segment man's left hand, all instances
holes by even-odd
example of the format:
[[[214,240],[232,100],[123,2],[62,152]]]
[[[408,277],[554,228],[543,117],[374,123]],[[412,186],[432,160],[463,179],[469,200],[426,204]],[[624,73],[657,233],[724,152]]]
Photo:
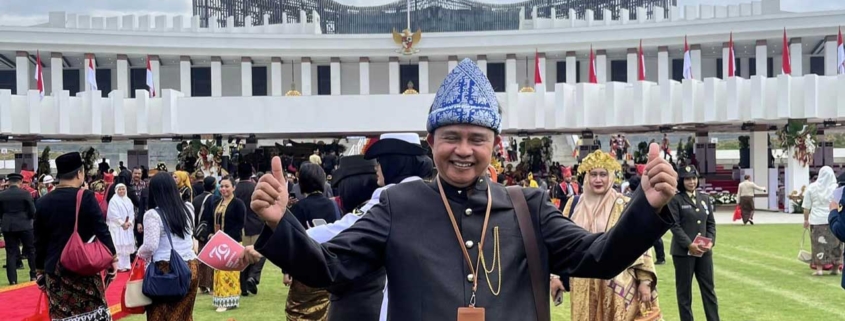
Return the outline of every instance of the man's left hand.
[[[839,211],[840,207],[839,202],[835,201],[831,201],[829,207],[830,210],[835,210]]]
[[[674,197],[677,192],[678,177],[677,173],[668,162],[659,155],[659,147],[656,143],[652,143],[649,147],[648,160],[642,180],[641,186],[650,205],[656,209],[661,209]]]

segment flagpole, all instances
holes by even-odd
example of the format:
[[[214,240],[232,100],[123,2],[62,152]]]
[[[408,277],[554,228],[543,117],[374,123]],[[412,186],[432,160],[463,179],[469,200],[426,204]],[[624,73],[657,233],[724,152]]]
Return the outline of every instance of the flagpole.
[[[411,9],[411,0],[408,0],[407,3],[407,29],[410,33],[411,32],[411,28],[410,24],[411,14],[410,15]]]

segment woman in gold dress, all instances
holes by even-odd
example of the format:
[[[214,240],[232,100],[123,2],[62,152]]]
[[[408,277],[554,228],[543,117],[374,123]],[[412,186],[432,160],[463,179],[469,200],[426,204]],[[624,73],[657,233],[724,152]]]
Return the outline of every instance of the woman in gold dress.
[[[570,278],[571,296],[571,321],[612,320],[660,320],[656,292],[657,277],[650,250],[635,261],[627,270],[610,280]],[[578,174],[585,174],[583,195],[568,199],[562,213],[583,228],[594,233],[606,232],[615,225],[630,199],[613,189],[615,174],[622,169],[618,162],[610,155],[602,151],[595,151],[584,159],[578,169]],[[552,278],[552,289],[561,287],[560,279]]]
[[[242,201],[234,197],[235,184],[233,179],[227,176],[222,179],[220,183],[220,192],[222,197],[215,202],[213,206],[205,207],[204,219],[209,226],[214,226],[214,233],[221,230],[237,242],[242,242],[242,231],[244,224],[244,218],[246,214],[246,206]],[[238,307],[241,293],[240,278],[240,271],[225,271],[215,270],[213,284],[213,305],[217,308],[217,312],[222,312]]]

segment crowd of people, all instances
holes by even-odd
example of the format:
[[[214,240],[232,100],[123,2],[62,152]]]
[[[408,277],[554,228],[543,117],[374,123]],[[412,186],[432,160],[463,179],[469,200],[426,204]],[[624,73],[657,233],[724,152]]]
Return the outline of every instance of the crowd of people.
[[[155,297],[145,309],[147,320],[191,320],[198,297],[221,313],[240,307],[242,298],[257,295],[266,260],[281,268],[289,290],[285,310],[288,320],[386,320],[388,315],[402,315],[404,320],[520,320],[550,320],[549,294],[556,305],[567,291],[570,296],[572,320],[657,320],[666,317],[659,306],[657,265],[666,263],[661,236],[672,229],[671,243],[680,320],[692,320],[692,281],[695,276],[702,294],[707,321],[719,320],[713,273],[712,249],[716,242],[715,209],[710,197],[698,191],[699,176],[695,166],[675,165],[661,157],[659,144],[650,145],[647,164],[629,168],[624,156],[629,146],[621,135],[613,152],[595,151],[570,168],[555,163],[543,179],[509,166],[495,168],[501,118],[492,87],[477,66],[467,59],[455,67],[436,96],[427,120],[427,138],[411,133],[390,133],[373,140],[356,155],[315,152],[300,163],[274,156],[269,173],[256,173],[248,162],[239,162],[235,175],[205,176],[202,172],[168,171],[165,165],[153,169],[98,166],[95,175],[87,176],[80,153],[68,153],[56,158],[56,177],[42,177],[33,188],[31,172],[7,174],[8,189],[0,194],[0,211],[7,252],[7,275],[14,285],[19,257],[28,260],[31,278],[48,296],[50,317],[55,320],[111,320],[104,293],[118,273],[127,273],[140,258],[162,273],[180,271],[189,274],[185,291],[166,300]],[[835,238],[845,236],[845,222],[839,202],[828,202],[837,191],[831,168],[823,168],[804,198],[806,225],[821,242],[813,242],[813,264],[821,268],[842,264],[842,246]],[[196,257],[215,233],[223,233],[245,246],[242,271],[214,270]],[[86,244],[97,243],[112,256],[111,263],[94,273],[81,271],[63,254],[79,238]],[[747,221],[753,222],[753,210],[741,196]],[[752,183],[740,186],[740,191],[760,189]],[[431,153],[420,143],[425,138]]]

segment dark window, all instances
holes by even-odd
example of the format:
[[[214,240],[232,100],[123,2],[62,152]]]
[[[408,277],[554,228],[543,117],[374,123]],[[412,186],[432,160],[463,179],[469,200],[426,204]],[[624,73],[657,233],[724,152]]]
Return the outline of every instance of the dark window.
[[[101,93],[102,97],[108,97],[108,95],[112,90],[111,69],[96,69],[96,80],[97,86]]]
[[[331,70],[330,66],[317,66],[317,75],[318,79],[317,86],[317,95],[331,95]]]
[[[207,97],[211,96],[211,67],[191,67],[191,96],[196,97]]]
[[[399,92],[402,93],[407,89],[409,82],[413,82],[415,90],[419,91],[419,66],[415,64],[407,64],[403,65],[400,65],[400,77]]]
[[[684,64],[684,60],[682,59],[673,59],[672,62],[672,79],[679,82],[683,80]]]
[[[723,63],[722,58],[717,58],[717,68],[716,72],[717,76],[715,77],[722,79],[726,78],[727,77],[723,77]],[[739,58],[735,58],[735,76],[739,77],[740,75],[741,67],[740,60]]]
[[[505,81],[506,83],[505,74],[505,63],[488,63],[487,68],[487,76],[495,92],[503,92],[506,90]]]
[[[753,58],[749,58],[749,78],[752,76],[756,76],[756,58],[751,57]]]
[[[556,82],[561,83],[566,83],[566,76],[567,72],[566,65],[566,61],[564,60],[562,61],[557,61],[557,67]],[[578,83],[580,82],[580,61],[576,61],[576,78],[575,82]]]
[[[258,66],[256,67],[252,67],[252,96],[268,96],[267,75],[267,66]]]
[[[63,86],[64,90],[68,90],[70,96],[76,96],[77,93],[80,92],[80,69],[63,69]]]
[[[135,90],[147,90],[146,81],[146,68],[131,68],[130,71],[130,98],[136,98]]]
[[[770,78],[773,77],[774,73],[773,68],[773,58],[771,57],[770,56],[767,60],[767,65],[768,75],[766,75]]]
[[[17,92],[16,74],[16,70],[0,70],[0,89],[7,89],[11,90],[13,94],[21,95],[22,93]]]
[[[627,60],[612,60],[611,63],[611,82],[627,82]]]
[[[824,57],[822,56],[814,56],[810,57],[810,74],[821,75],[825,75],[824,61]]]

